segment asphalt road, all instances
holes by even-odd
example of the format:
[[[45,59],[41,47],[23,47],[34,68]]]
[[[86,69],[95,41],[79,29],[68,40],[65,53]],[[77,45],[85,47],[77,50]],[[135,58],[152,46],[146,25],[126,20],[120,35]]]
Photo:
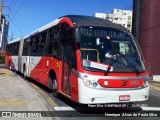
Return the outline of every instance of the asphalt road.
[[[82,120],[80,119],[93,120],[107,120],[114,119],[119,120],[124,119],[122,120],[129,119],[133,119],[145,120],[149,119],[155,120],[159,120],[160,118],[160,117],[155,117],[158,113],[160,116],[160,91],[156,90],[150,89],[150,95],[148,101],[143,102],[139,102],[127,104],[100,104],[84,105],[76,103],[70,100],[65,97],[60,95],[59,98],[56,98],[52,96],[51,90],[40,84],[31,79],[27,79],[26,81],[29,85],[30,86],[38,92],[40,96],[44,98],[48,104],[47,103],[46,108],[51,112],[46,112],[46,116],[51,117],[60,117],[60,119],[65,120],[75,119]]]
[[[40,92],[49,103],[50,105],[50,110],[54,111],[58,111],[56,113],[62,119],[82,119],[81,116],[82,118],[87,120],[92,119],[106,119],[104,120],[110,119],[114,119],[112,118],[119,120],[124,119],[124,120],[129,118],[130,119],[134,119],[147,120],[145,119],[159,120],[160,118],[160,117],[156,117],[156,115],[160,114],[160,91],[150,89],[150,95],[148,100],[144,102],[140,102],[125,104],[100,104],[84,105],[76,103],[72,101],[61,95],[57,98],[53,97],[51,91],[42,85],[38,83],[33,80],[29,79],[28,81],[30,82],[32,86]],[[133,115],[136,115],[140,117],[133,117]],[[119,115],[122,116],[123,114],[123,117],[119,117]],[[52,113],[49,114],[52,115]]]

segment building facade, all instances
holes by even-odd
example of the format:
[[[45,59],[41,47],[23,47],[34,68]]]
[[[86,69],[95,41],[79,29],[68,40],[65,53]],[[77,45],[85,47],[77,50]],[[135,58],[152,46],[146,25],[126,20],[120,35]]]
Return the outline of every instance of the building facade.
[[[134,25],[133,29],[133,33],[138,39],[138,41],[141,47],[145,60],[145,62],[147,66],[147,70],[150,77],[153,77],[153,80],[158,81],[156,80],[160,81],[160,57],[159,53],[160,49],[160,36],[159,38],[160,30],[160,0],[134,0],[134,22],[133,20]]]
[[[6,50],[6,46],[7,42],[8,34],[9,23],[8,22],[3,15],[1,18],[0,32],[0,50]]]
[[[97,17],[107,19],[113,22],[114,23],[123,25],[125,27],[131,32],[132,28],[132,13],[134,13],[130,10],[126,10],[116,9],[112,9],[114,10],[110,13],[97,13],[97,12],[92,15],[95,17]]]

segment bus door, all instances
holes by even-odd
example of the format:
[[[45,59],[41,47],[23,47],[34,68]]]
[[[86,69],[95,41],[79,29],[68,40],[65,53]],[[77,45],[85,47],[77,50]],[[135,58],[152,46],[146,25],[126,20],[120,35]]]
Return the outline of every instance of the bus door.
[[[62,67],[63,65],[62,72],[62,91],[69,95],[71,94],[71,79],[70,81],[71,72],[72,64],[71,66],[72,62],[71,64],[72,58],[71,59],[72,45],[72,39],[70,40],[63,40],[62,47]]]

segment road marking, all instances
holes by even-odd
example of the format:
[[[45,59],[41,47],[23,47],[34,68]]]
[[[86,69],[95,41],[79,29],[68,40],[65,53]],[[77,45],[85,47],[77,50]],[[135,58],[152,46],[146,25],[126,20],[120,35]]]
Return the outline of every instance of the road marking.
[[[67,106],[60,106],[56,107],[52,107],[56,110],[54,111],[75,111],[75,109],[71,107]],[[140,107],[144,110],[142,111],[160,111],[160,107]]]
[[[150,84],[150,86],[151,88],[156,90],[160,90],[160,86],[154,84]]]
[[[0,68],[0,73],[4,73],[2,74],[0,74],[0,77],[11,77],[15,76],[13,72],[14,71],[7,70],[9,69],[4,69]]]
[[[160,111],[160,107],[140,107],[145,111],[149,111],[147,110],[152,111]]]
[[[57,104],[47,95],[49,94],[47,94],[40,88],[36,85],[32,83],[31,83],[33,87],[37,90],[43,95],[44,95],[48,103],[49,103],[53,106],[57,106]]]
[[[71,107],[67,106],[60,106],[58,107],[52,107],[56,110],[54,111],[74,111],[76,110]]]
[[[17,100],[15,101],[0,101],[0,105],[22,105],[26,104],[26,102],[22,100]]]

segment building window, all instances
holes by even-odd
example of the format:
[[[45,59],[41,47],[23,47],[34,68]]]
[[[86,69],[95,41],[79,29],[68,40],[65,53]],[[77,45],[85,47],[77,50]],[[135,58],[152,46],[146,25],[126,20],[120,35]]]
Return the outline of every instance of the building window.
[[[130,28],[132,26],[129,24],[126,26]]]
[[[131,16],[128,16],[128,20],[131,20]]]

